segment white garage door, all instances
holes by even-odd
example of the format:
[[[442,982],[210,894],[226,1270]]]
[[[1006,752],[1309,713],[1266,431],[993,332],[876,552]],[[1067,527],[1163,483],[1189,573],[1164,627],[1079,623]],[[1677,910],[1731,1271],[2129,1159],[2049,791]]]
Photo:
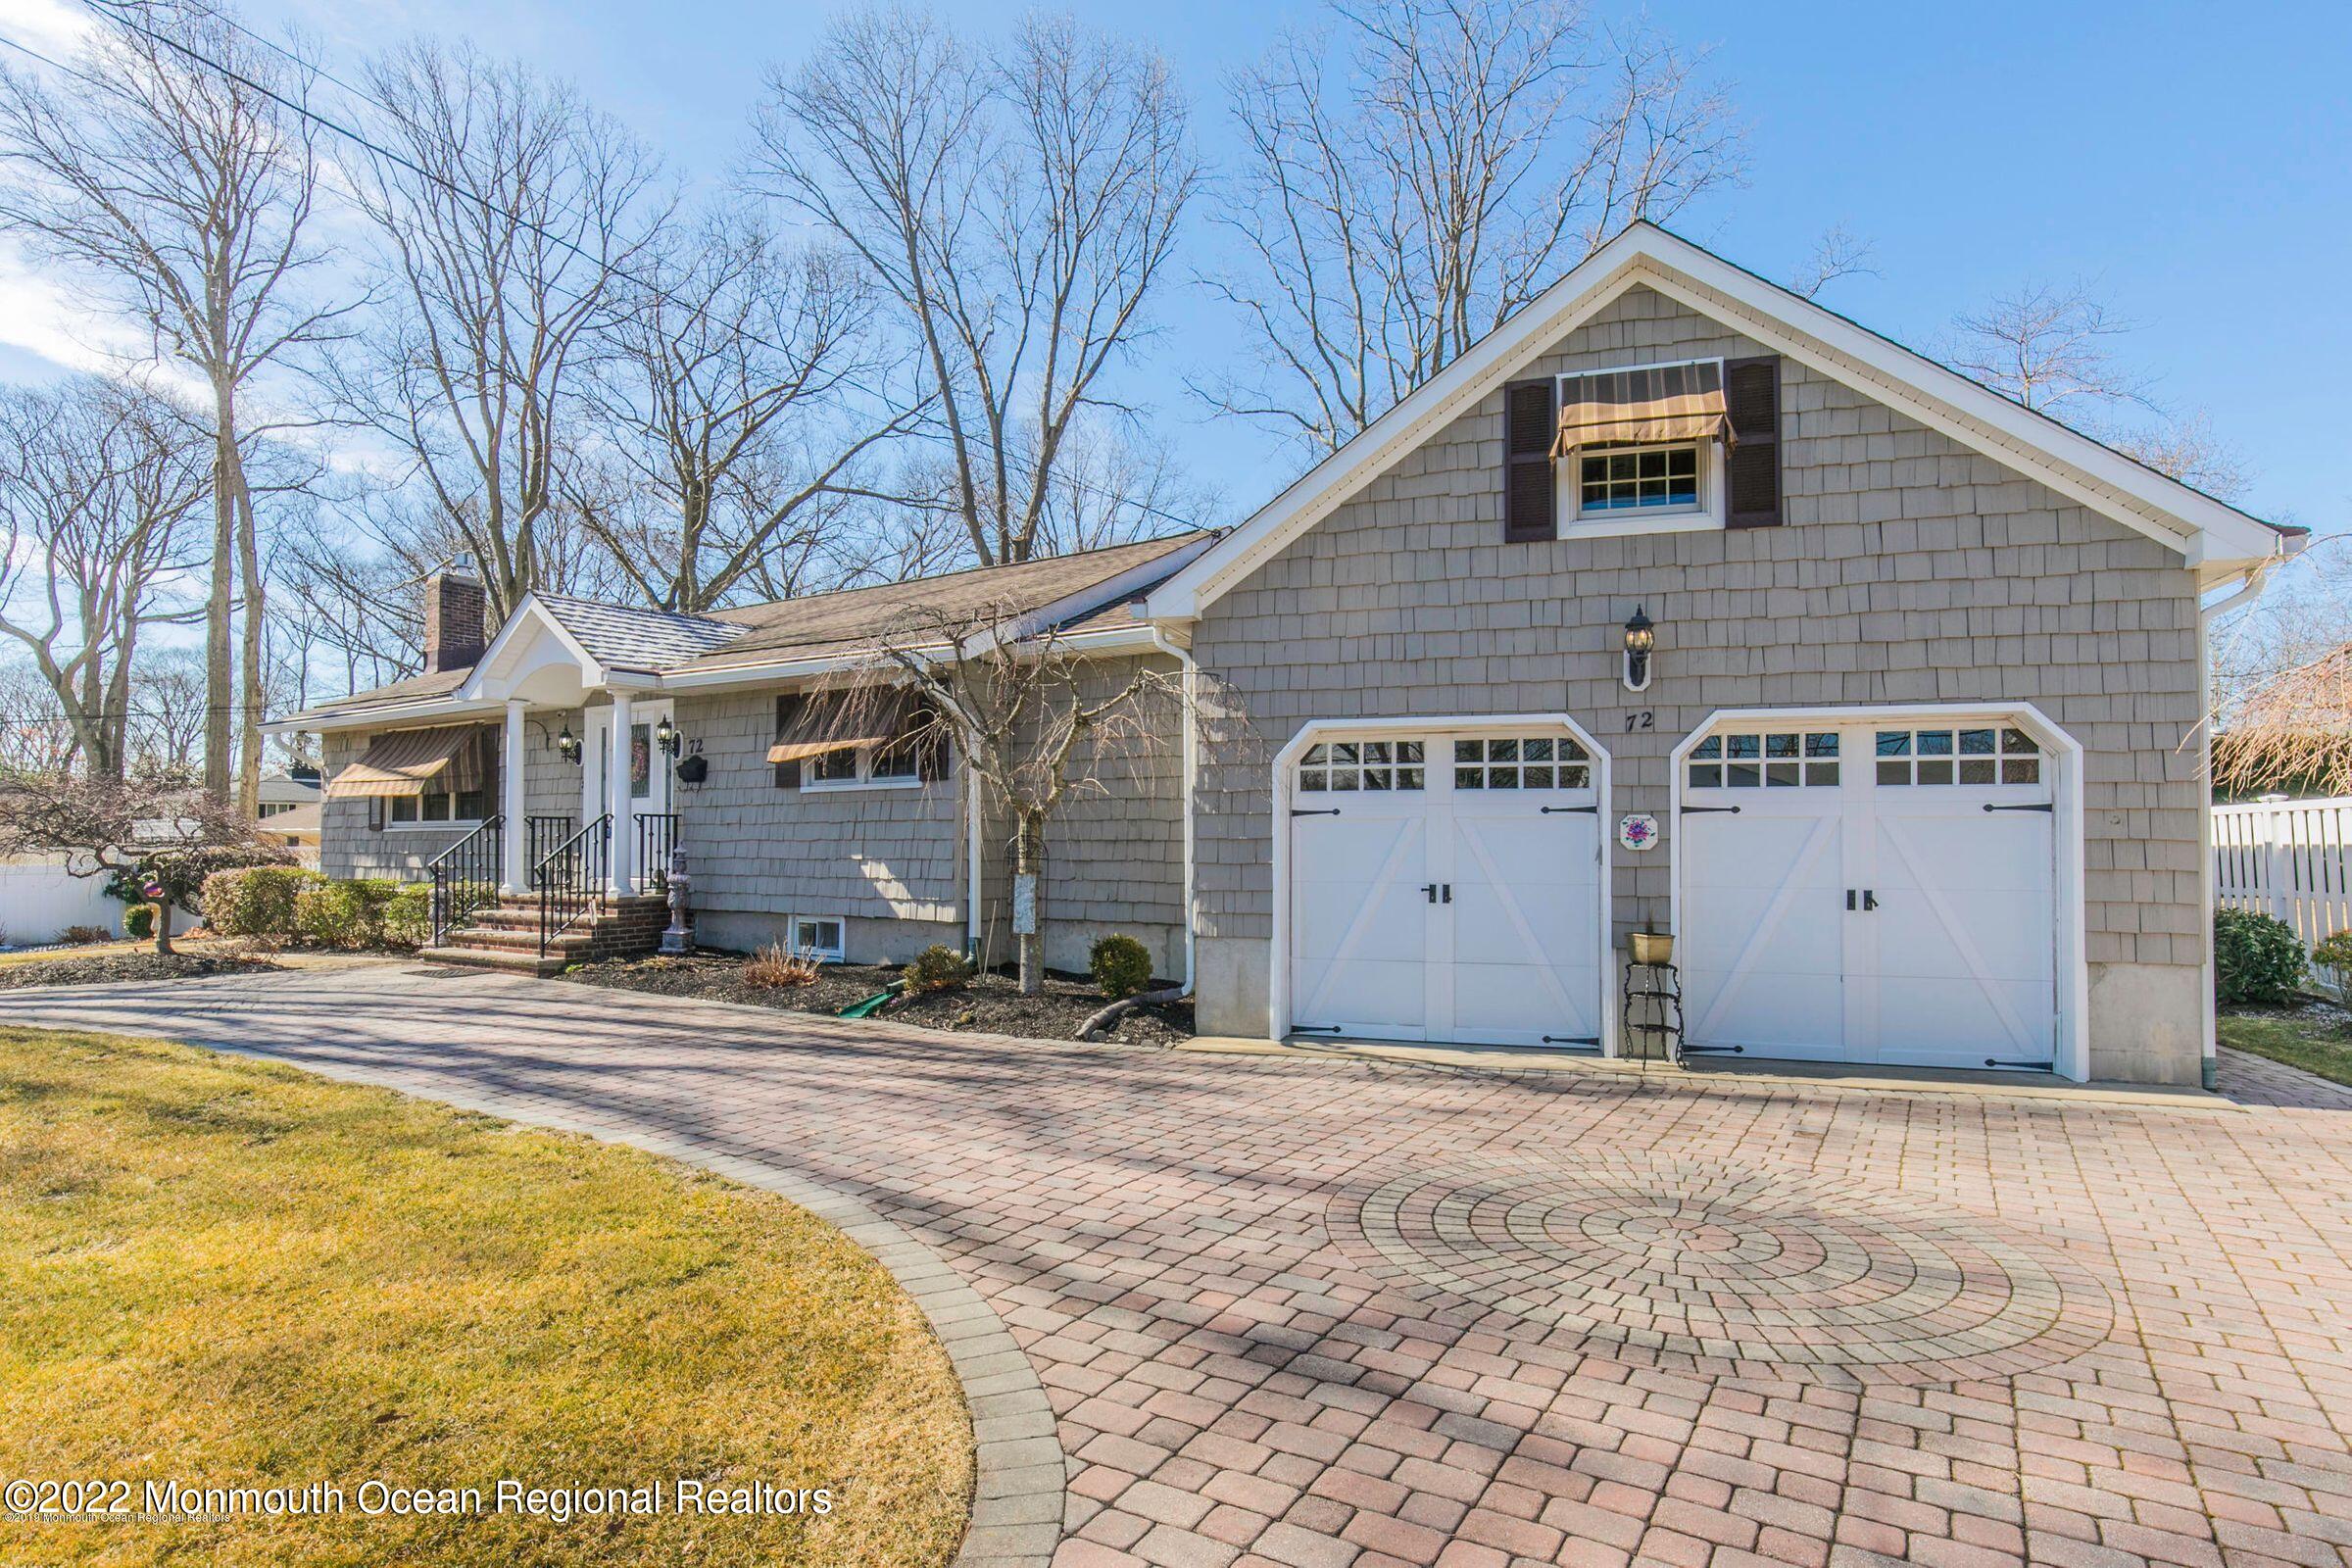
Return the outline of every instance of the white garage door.
[[[1311,747],[1295,766],[1291,800],[1290,1010],[1293,1031],[1354,1038],[1592,1048],[1599,1044],[1598,808],[1590,754],[1566,733],[1461,733],[1435,730],[1424,735],[1332,740]]]
[[[2055,1040],[2055,869],[2051,763],[2029,734],[2001,723],[1919,724],[1904,721],[1785,727],[1742,722],[1709,735],[1689,756],[1681,829],[1683,963],[1689,1044],[1700,1050],[1812,1059],[1981,1068],[2051,1065]]]

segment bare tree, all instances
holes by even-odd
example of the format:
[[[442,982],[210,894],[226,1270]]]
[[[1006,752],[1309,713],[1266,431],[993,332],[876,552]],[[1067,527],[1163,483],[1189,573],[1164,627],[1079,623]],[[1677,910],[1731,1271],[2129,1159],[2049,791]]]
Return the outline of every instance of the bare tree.
[[[495,614],[503,616],[533,587],[573,587],[583,534],[561,526],[559,470],[574,441],[587,364],[627,308],[620,277],[641,256],[662,215],[654,160],[615,122],[524,68],[420,44],[388,56],[368,72],[369,91],[381,108],[388,155],[369,158],[358,172],[360,201],[382,238],[382,290],[393,303],[360,360],[337,378],[343,401],[409,459],[426,514],[400,509],[401,530],[380,539],[397,552],[437,551],[446,540],[480,563]]]
[[[783,562],[805,564],[820,559],[845,498],[878,496],[858,470],[871,447],[910,426],[916,412],[878,412],[860,420],[835,411],[882,368],[873,330],[876,299],[857,260],[835,249],[785,246],[754,219],[723,210],[676,234],[638,267],[623,291],[628,304],[595,382],[595,403],[612,451],[616,484],[584,463],[571,468],[571,501],[641,598],[663,609],[694,614],[724,603]]]
[[[202,544],[188,524],[208,493],[208,440],[169,402],[129,384],[91,375],[49,390],[18,389],[0,395],[0,631],[22,646],[52,692],[85,768],[95,776],[122,777],[134,663],[143,631],[160,620],[183,618],[171,599],[172,580],[202,564]]]
[[[138,662],[129,686],[122,754],[126,773],[147,776],[192,776],[197,772],[202,739],[203,662],[200,651],[182,646],[151,649]]]
[[[0,662],[0,775],[64,773],[77,752],[74,732],[51,684],[29,660]]]
[[[1188,711],[1180,677],[1141,662],[1106,662],[1072,646],[1051,625],[1038,625],[1033,608],[1000,603],[969,610],[924,607],[878,628],[875,655],[824,693],[837,736],[869,733],[882,707],[914,696],[926,719],[905,733],[901,745],[916,747],[952,741],[1007,826],[1016,911],[1015,929],[1021,992],[1033,996],[1043,990],[1042,889],[1049,822],[1071,798],[1106,791],[1115,772],[1134,758],[1170,748]]]
[[[2137,329],[2137,323],[2111,312],[2088,282],[2079,280],[2064,287],[2033,282],[1996,298],[1981,311],[1957,316],[1945,354],[1955,368],[2030,409],[2049,415],[2161,472],[2225,501],[2243,492],[2250,480],[2242,457],[2217,436],[2206,413],[2179,414],[2156,399],[2150,379],[2121,363],[2112,355],[2112,342]]]
[[[2063,418],[2084,408],[2106,411],[2127,407],[2154,410],[2146,379],[2121,367],[2109,353],[2112,340],[2135,330],[2137,323],[2111,312],[2086,280],[2064,286],[2033,281],[1995,298],[1983,309],[1954,318],[1956,337],[1949,354],[1953,368],[2030,409]]]
[[[1047,489],[1047,505],[1040,523],[1041,554],[1063,554],[1124,544],[1168,532],[1168,516],[1208,516],[1221,505],[1221,494],[1215,487],[1201,483],[1163,442],[1132,440],[1107,421],[1094,420],[1075,425],[1065,442],[1062,466]]]
[[[1233,114],[1247,151],[1234,195],[1217,219],[1239,239],[1241,266],[1206,282],[1252,324],[1262,374],[1201,389],[1218,409],[1254,416],[1323,451],[1339,447],[1634,219],[1663,220],[1740,173],[1743,148],[1725,94],[1700,78],[1697,64],[1649,31],[1609,32],[1571,0],[1365,0],[1332,4],[1328,30],[1288,37],[1232,82]]]
[[[255,380],[296,349],[335,336],[343,307],[316,305],[307,284],[325,254],[309,232],[321,170],[310,123],[284,105],[305,100],[316,74],[297,50],[272,51],[213,9],[131,3],[107,10],[69,76],[54,82],[0,70],[0,153],[12,174],[0,191],[0,222],[29,236],[42,254],[73,269],[76,278],[112,292],[150,332],[155,354],[190,368],[210,388],[215,521],[206,628],[205,779],[226,791],[236,749],[236,792],[249,808],[258,796],[265,593],[254,508],[245,473],[249,399]],[[240,580],[244,607],[240,654],[230,653]]]
[[[1853,275],[1880,275],[1871,264],[1876,246],[1850,232],[1841,221],[1825,230],[1802,268],[1789,282],[1790,291],[1805,299],[1814,301],[1832,283]]]
[[[1199,175],[1187,144],[1187,109],[1161,57],[1052,17],[1031,17],[1001,46],[974,50],[924,14],[878,8],[843,18],[797,76],[775,78],[760,123],[760,174],[767,188],[851,247],[892,300],[914,344],[950,461],[951,502],[983,564],[1027,560],[1035,553],[1072,423],[1089,411],[1117,411],[1107,378],[1139,336]]]

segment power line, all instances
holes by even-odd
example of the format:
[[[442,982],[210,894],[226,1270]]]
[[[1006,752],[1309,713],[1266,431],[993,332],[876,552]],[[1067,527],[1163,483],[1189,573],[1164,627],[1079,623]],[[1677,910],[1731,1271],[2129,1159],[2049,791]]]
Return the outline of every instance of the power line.
[[[292,113],[426,180],[463,201],[475,199],[464,187],[342,123],[125,15],[120,15],[104,0],[81,0],[90,13],[131,30],[266,98]],[[516,213],[503,215],[520,227],[613,274],[649,295],[689,311],[696,318],[710,320],[707,307],[689,304],[671,292]],[[256,33],[207,5],[200,6],[206,13],[305,70],[335,83],[358,100],[396,120],[398,116],[380,100]],[[1200,523],[1065,471],[1060,480],[1102,499],[1197,531]],[[749,329],[722,321],[720,327],[791,360],[794,352]],[[10,38],[0,40],[61,71],[67,69]],[[573,304],[586,303],[588,296],[550,281],[550,289],[570,294]],[[86,82],[91,78],[79,73],[68,73]],[[838,403],[843,412],[857,413]]]

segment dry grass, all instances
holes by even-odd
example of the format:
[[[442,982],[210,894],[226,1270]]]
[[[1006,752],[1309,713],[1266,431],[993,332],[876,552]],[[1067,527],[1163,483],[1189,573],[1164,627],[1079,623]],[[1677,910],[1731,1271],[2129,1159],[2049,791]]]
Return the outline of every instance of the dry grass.
[[[744,964],[741,977],[743,984],[754,989],[783,989],[813,985],[819,978],[822,965],[816,957],[793,952],[780,944],[772,944],[759,950]]]
[[[946,1563],[960,1536],[973,1470],[968,1423],[949,1362],[917,1309],[868,1255],[795,1205],[636,1153],[166,1044],[77,1033],[0,1030],[0,1452],[9,1476],[153,1479],[207,1485],[393,1482],[490,1488],[503,1476],[534,1485],[647,1485],[684,1477],[834,1490],[830,1516],[547,1521],[503,1516],[151,1523],[0,1522],[0,1561],[272,1565],[646,1563],[848,1565]]]

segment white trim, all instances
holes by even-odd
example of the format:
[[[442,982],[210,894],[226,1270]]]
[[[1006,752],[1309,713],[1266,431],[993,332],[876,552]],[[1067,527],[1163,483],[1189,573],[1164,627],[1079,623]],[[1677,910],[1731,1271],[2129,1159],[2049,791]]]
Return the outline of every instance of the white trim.
[[[2088,988],[2084,882],[2083,751],[2082,745],[2031,703],[1852,705],[1837,707],[1727,709],[1714,710],[1687,733],[1669,756],[1669,929],[1681,933],[1686,866],[1681,830],[1690,753],[1703,738],[1729,724],[1795,725],[1868,722],[1959,724],[1973,720],[2011,724],[2033,734],[2059,765],[2052,787],[2057,906],[2053,920],[2058,946],[2056,957],[2058,1029],[2054,1072],[2077,1083],[2088,1079]]]
[[[1430,438],[1632,286],[1648,285],[1823,372],[1867,390],[1876,398],[2183,555],[2191,564],[2264,559],[2282,553],[2283,537],[2267,525],[2102,446],[1647,222],[1638,220],[1152,593],[1146,612],[1153,618],[1192,619],[1357,491],[1362,483]]]
[[[387,807],[381,832],[453,832],[464,833],[478,829],[484,819],[421,820],[402,822],[392,820]]]
[[[1559,539],[1613,537],[1687,531],[1712,531],[1725,527],[1724,467],[1719,442],[1711,438],[1577,450],[1555,475],[1555,514],[1560,519],[1554,534]],[[1695,504],[1688,507],[1605,509],[1587,514],[1583,510],[1581,465],[1586,457],[1640,456],[1650,452],[1677,451],[1689,448],[1696,454],[1694,481]]]
[[[852,779],[824,780],[814,778],[804,772],[801,790],[806,793],[842,793],[916,789],[934,781],[922,779],[919,775],[894,778],[872,778],[862,775],[866,763],[861,760],[859,777]]]
[[[1614,834],[1610,831],[1610,755],[1592,732],[1565,711],[1510,714],[1468,714],[1384,718],[1326,718],[1305,721],[1273,758],[1271,767],[1271,944],[1268,958],[1267,1039],[1279,1042],[1287,1036],[1294,1021],[1290,1013],[1291,848],[1294,763],[1313,743],[1335,735],[1423,734],[1446,738],[1541,727],[1563,729],[1587,750],[1592,765],[1598,864],[1596,883],[1598,956],[1595,974],[1598,1031],[1603,1056],[1618,1055],[1612,901]]]
[[[785,915],[786,934],[785,947],[787,952],[796,956],[814,957],[822,961],[846,962],[847,916],[832,912],[796,912]],[[831,948],[803,948],[798,941],[798,925],[804,920],[813,922],[831,921],[836,925],[837,941]]]
[[[535,593],[527,593],[475,662],[467,677],[451,696],[458,701],[478,701],[509,696],[512,679],[496,681],[500,689],[492,693],[490,672],[512,644],[521,638],[526,621],[553,635],[564,652],[579,665],[583,687],[593,688],[605,680],[605,669]]]

